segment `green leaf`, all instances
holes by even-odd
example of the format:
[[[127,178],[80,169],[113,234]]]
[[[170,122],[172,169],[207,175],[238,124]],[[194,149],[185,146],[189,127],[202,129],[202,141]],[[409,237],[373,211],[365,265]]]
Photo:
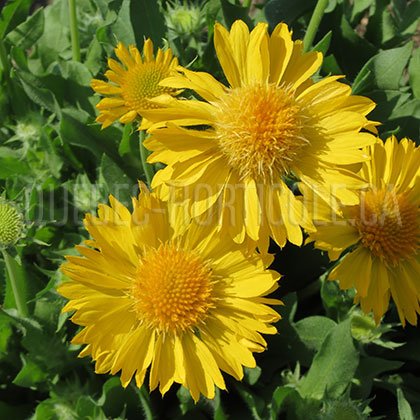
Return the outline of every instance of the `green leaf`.
[[[84,396],[79,397],[77,401],[76,408],[77,415],[82,419],[106,420],[106,417],[101,409],[90,396],[86,395],[82,395]]]
[[[377,88],[382,89],[398,90],[400,86],[400,81],[404,70],[410,58],[413,47],[413,43],[409,42],[405,46],[398,48],[382,51],[370,59],[363,67],[358,74],[353,85],[353,93],[358,94],[362,92],[368,92]]]
[[[132,0],[130,6],[130,12],[131,20],[135,36],[136,45],[140,48],[143,44],[144,38],[150,38],[155,46],[162,46],[162,41],[166,36],[166,26],[164,17],[160,10],[158,2],[147,0]]]
[[[326,337],[333,328],[337,325],[336,322],[329,318],[321,316],[309,316],[297,322],[294,326],[297,332],[299,337],[302,341],[309,349],[317,351],[321,348],[322,344]]]
[[[418,48],[412,56],[408,67],[409,81],[415,98],[420,98],[420,48]]]
[[[43,9],[39,9],[25,21],[7,35],[6,40],[12,44],[22,49],[26,50],[32,47],[41,36],[44,30],[44,13]]]
[[[404,365],[404,363],[399,361],[389,360],[377,357],[367,356],[369,357],[361,357],[359,365],[356,370],[355,377],[353,381],[357,386],[352,387],[352,394],[354,393],[356,398],[365,399],[370,395],[374,379],[379,378],[382,373],[398,369]]]
[[[139,138],[137,132],[133,131],[132,123],[127,123],[129,124],[125,124],[122,139],[119,146],[119,153],[121,157],[122,157],[128,154],[134,154],[139,155]]]
[[[45,371],[44,367],[40,365],[34,360],[27,355],[21,353],[21,356],[23,364],[22,368],[13,381],[14,384],[19,386],[28,388],[34,386],[39,383],[44,382],[48,378],[49,374]]]
[[[27,18],[31,4],[32,4],[32,0],[9,0],[6,6],[2,9],[0,19],[0,37],[4,38],[5,35],[16,27]]]
[[[15,158],[9,157],[0,157],[0,179],[7,179],[10,177],[14,177],[18,175],[27,175],[31,172],[25,161],[22,161]]]
[[[322,399],[326,391],[330,397],[338,398],[345,391],[352,379],[356,370],[359,360],[359,355],[353,344],[350,328],[350,319],[347,320],[335,326],[330,332],[324,341],[320,349],[316,355],[310,368],[300,387],[300,392],[303,397],[310,397],[316,399]]]
[[[137,195],[137,184],[134,184],[121,169],[111,158],[104,154],[102,157],[99,172],[101,177],[99,177],[101,184],[104,184],[107,195],[111,194],[126,205],[128,205],[131,196]]]
[[[121,388],[120,377],[112,377],[105,382],[102,388],[102,396],[97,400],[98,405],[102,407],[103,412],[110,418],[114,418],[121,416],[126,406],[128,411],[127,418],[131,418],[130,414],[132,413],[134,419],[138,414],[138,397],[134,387]]]
[[[255,368],[250,368],[244,367],[244,378],[247,383],[252,386],[256,384],[261,375],[262,371],[260,367],[256,366]]]
[[[116,37],[118,41],[123,43],[127,46],[131,44],[135,45],[136,43],[134,31],[131,23],[131,19],[130,10],[131,0],[123,0],[122,5],[119,11],[118,16],[116,20],[112,25],[112,30]]]
[[[303,15],[311,10],[313,10],[316,4],[316,0],[296,0],[292,2],[289,0],[272,0],[267,3],[265,10],[265,14],[270,27],[274,28],[279,22],[284,22],[289,25]]]
[[[355,0],[352,5],[350,21],[353,23],[357,23],[355,21],[357,20],[364,11],[370,7],[374,0]]]
[[[224,411],[221,401],[221,392],[217,387],[216,389],[214,401],[215,409],[214,416],[214,420],[228,420],[228,416],[227,415]]]
[[[12,60],[16,63],[17,67],[23,70],[28,71],[29,71],[29,69],[26,54],[24,50],[15,46],[12,46],[10,50],[10,56]]]
[[[411,1],[407,6],[404,12],[403,17],[399,25],[398,30],[399,34],[406,37],[411,36],[416,32],[418,26],[420,13],[420,1]]]
[[[343,4],[338,4],[337,7],[333,13],[334,19],[331,23],[334,29],[333,32],[331,50],[339,66],[342,70],[341,74],[345,74],[352,80],[365,62],[375,54],[377,53],[377,48],[363,37],[356,33],[354,29],[350,24],[346,17],[346,13],[343,9]]]
[[[397,391],[398,409],[399,415],[399,419],[402,420],[414,420],[415,418],[412,410],[410,405],[406,399],[403,392],[401,388],[398,388]]]
[[[293,388],[284,386],[280,386],[278,387],[277,387],[273,394],[272,401],[272,418],[277,418],[278,414],[281,412],[283,403],[284,403],[287,397],[288,396],[292,394],[297,394],[297,391]],[[295,395],[296,398],[299,395]]]
[[[0,401],[0,412],[4,419],[28,419],[33,412],[33,407],[31,407],[31,404],[25,404],[21,402],[17,405],[9,404],[3,401]]]
[[[412,100],[405,103],[399,107],[394,108],[393,111],[389,117],[390,119],[394,119],[406,117],[411,117],[415,118],[420,119],[420,98],[417,98]]]
[[[257,420],[262,420],[263,418],[262,414],[264,410],[265,406],[264,400],[260,397],[254,394],[251,390],[246,388],[242,383],[235,383],[235,387],[240,396],[245,403],[248,407],[251,413],[253,418]]]
[[[327,74],[338,75],[342,75],[343,73],[334,55],[331,54],[324,58],[322,65],[322,70]]]
[[[50,65],[51,64],[58,59],[60,54],[67,50],[69,51],[71,46],[70,39],[69,23],[68,2],[64,1],[57,1],[45,8],[44,14],[45,19],[44,26],[44,32],[36,44],[37,52],[42,64],[44,70],[47,70]]]
[[[253,24],[251,20],[248,15],[248,7],[242,7],[241,5],[233,4],[227,0],[221,0],[221,4],[225,22],[229,29],[236,19],[240,19],[244,21],[248,26],[251,30],[253,28]]]
[[[374,13],[368,17],[369,18],[366,30],[365,37],[373,43],[379,47],[388,41],[394,38],[397,33],[397,29],[396,24],[388,9],[389,0],[376,0],[375,3]]]
[[[328,280],[329,271],[319,278],[322,283],[321,290],[321,294],[322,302],[328,316],[333,318],[340,319],[344,318],[353,304],[354,293],[354,289],[346,290],[341,290],[339,287],[338,282]]]
[[[32,74],[27,72],[21,71],[15,71],[16,75],[21,82],[23,88],[25,92],[32,101],[38,105],[48,110],[53,113],[60,115],[60,107],[58,103],[54,94],[48,89],[42,86],[41,80]]]
[[[54,420],[73,419],[77,419],[78,417],[76,413],[72,407],[64,400],[57,398],[50,398],[43,401],[36,407],[35,414],[33,420]]]
[[[331,42],[332,32],[333,31],[328,31],[328,33],[310,50],[314,51],[318,51],[322,53],[325,58],[325,56],[329,48]]]
[[[94,38],[91,43],[87,52],[86,57],[85,63],[86,68],[90,71],[92,75],[97,75],[102,67],[102,47],[98,40]]]
[[[121,138],[121,131],[114,127],[109,127],[105,130],[100,130],[99,124],[92,124],[89,115],[85,112],[71,108],[66,108],[62,110],[62,117],[59,128],[59,134],[63,142],[90,150],[98,159],[102,158],[103,152],[116,163],[124,173],[128,175],[132,180],[136,180],[140,176],[139,171],[128,164],[128,162],[120,158],[118,154],[118,146],[116,142]]]

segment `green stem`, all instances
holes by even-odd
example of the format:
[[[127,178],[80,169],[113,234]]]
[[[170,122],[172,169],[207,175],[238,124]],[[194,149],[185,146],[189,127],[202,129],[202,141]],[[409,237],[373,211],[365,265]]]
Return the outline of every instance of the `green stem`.
[[[5,87],[9,96],[9,98],[14,98],[13,84],[11,83],[10,76],[10,71],[11,69],[10,62],[7,51],[3,42],[3,40],[0,36],[0,59],[3,69],[4,74],[6,87]],[[11,99],[12,107],[13,108],[14,101],[12,100]]]
[[[311,18],[305,35],[303,41],[304,48],[304,52],[308,51],[311,47],[313,42],[320,23],[324,13],[326,7],[328,3],[328,0],[318,0],[318,1]]]
[[[0,58],[2,66],[3,67],[6,78],[7,79],[9,79],[10,73],[10,61],[9,61],[7,52],[3,42],[3,40],[0,36]]]
[[[27,307],[24,286],[20,280],[17,263],[16,261],[6,250],[2,250],[2,252],[8,274],[10,282],[14,296],[17,309],[20,317],[28,317],[28,309]]]
[[[245,8],[247,8],[249,10],[250,7],[252,3],[252,0],[243,0],[242,6]]]
[[[144,411],[144,414],[147,420],[153,420],[153,413],[151,407],[151,405],[150,396],[145,387],[145,385],[143,385],[138,391],[140,401]]]
[[[76,4],[76,0],[68,0],[69,7],[70,23],[71,39],[73,56],[73,60],[80,62],[81,61],[80,48],[79,37],[79,33],[77,23]]]
[[[143,143],[147,136],[146,132],[142,129],[139,133],[140,149],[140,156],[144,173],[145,175],[148,186],[151,188],[151,183],[154,173],[153,168],[151,164],[147,163],[147,158],[149,154],[148,150],[144,147]]]

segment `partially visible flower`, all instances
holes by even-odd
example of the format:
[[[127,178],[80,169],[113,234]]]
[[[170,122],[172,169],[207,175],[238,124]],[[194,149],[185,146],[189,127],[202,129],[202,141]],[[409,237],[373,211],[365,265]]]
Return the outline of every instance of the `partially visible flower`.
[[[303,53],[302,41],[292,41],[291,33],[286,24],[278,24],[270,36],[265,23],[260,23],[250,33],[245,22],[235,21],[230,32],[218,23],[214,27],[214,41],[217,55],[230,86],[226,87],[207,73],[194,72],[184,69],[183,74],[168,78],[160,84],[175,89],[192,89],[205,100],[178,100],[164,95],[153,103],[163,107],[158,110],[146,110],[144,116],[154,124],[149,131],[152,135],[143,143],[152,153],[148,162],[163,162],[168,166],[156,174],[152,182],[153,187],[163,186],[162,197],[169,199],[168,185],[185,189],[185,197],[189,204],[191,215],[196,217],[214,209],[218,214],[218,223],[226,227],[236,242],[241,243],[247,237],[257,242],[260,249],[267,249],[270,235],[282,248],[288,240],[300,246],[303,238],[301,228],[311,229],[312,225],[306,211],[287,186],[287,182],[298,179],[318,193],[325,201],[330,202],[331,194],[347,203],[357,203],[357,195],[351,189],[363,186],[363,182],[348,165],[362,162],[368,158],[361,148],[375,142],[374,136],[359,130],[370,125],[365,116],[376,106],[370,99],[359,96],[351,96],[351,87],[337,81],[340,76],[332,76],[315,83],[311,78],[322,63],[322,54],[318,52]],[[331,185],[340,186],[333,190]]]
[[[4,200],[0,198],[0,248],[6,248],[13,245],[20,239],[23,234],[24,230],[24,223],[22,214],[19,211],[13,204]]]
[[[200,37],[200,32],[205,23],[205,17],[202,9],[193,2],[183,0],[183,2],[179,1],[167,2],[167,11],[165,14],[165,18],[166,24],[172,36],[185,37]]]
[[[92,79],[91,87],[98,93],[106,95],[96,106],[101,112],[95,121],[103,123],[102,130],[117,120],[124,124],[131,122],[141,117],[142,110],[159,107],[149,100],[163,94],[175,95],[180,91],[167,87],[159,86],[160,81],[174,74],[178,65],[177,57],[173,58],[171,48],[164,52],[159,48],[155,58],[153,52],[153,43],[149,38],[145,42],[143,52],[143,59],[138,49],[131,44],[128,49],[120,42],[114,50],[122,65],[109,57],[108,62],[109,70],[105,74],[109,82],[96,79]]]
[[[201,394],[209,398],[215,396],[215,386],[226,389],[221,369],[241,381],[243,374],[243,366],[256,367],[252,352],[262,352],[267,344],[260,333],[273,334],[277,331],[271,324],[281,317],[266,304],[280,304],[280,301],[263,297],[277,288],[278,273],[266,269],[273,259],[248,250],[216,232],[214,226],[201,226],[185,223],[178,206],[162,202],[141,185],[142,192],[137,200],[133,199],[133,214],[113,197],[110,197],[111,207],[100,204],[97,217],[86,214],[85,225],[93,239],[76,248],[84,257],[69,256],[61,271],[73,280],[58,287],[59,292],[70,300],[62,310],[66,312],[76,310],[71,320],[85,328],[72,340],[76,344],[87,344],[79,356],[91,355],[96,364],[96,372],[114,374],[121,370],[121,383],[126,388],[134,375],[138,387],[142,386],[147,371],[150,366],[150,391],[158,386],[162,394],[166,393],[175,381],[188,389],[196,402]]]
[[[317,248],[328,251],[330,258],[336,261],[344,250],[349,250],[330,273],[329,280],[339,280],[341,289],[348,289],[354,286],[356,290],[355,302],[360,302],[361,308],[366,314],[372,311],[377,324],[388,308],[390,297],[395,301],[402,324],[405,325],[406,320],[411,324],[416,325],[419,308],[420,290],[420,150],[410,139],[403,139],[399,144],[395,137],[391,137],[384,143],[380,140],[366,152],[371,156],[371,161],[365,162],[359,174],[368,181],[370,186],[360,193],[360,204],[342,207],[343,217],[338,216],[331,222],[331,210],[320,201],[307,206],[323,224],[317,227],[317,231],[309,234],[309,241],[314,241]]]
[[[334,400],[325,402],[325,406],[322,411],[322,413],[319,418],[323,420],[364,420],[369,417],[362,412],[362,408],[358,402],[352,401],[348,398],[341,400]]]

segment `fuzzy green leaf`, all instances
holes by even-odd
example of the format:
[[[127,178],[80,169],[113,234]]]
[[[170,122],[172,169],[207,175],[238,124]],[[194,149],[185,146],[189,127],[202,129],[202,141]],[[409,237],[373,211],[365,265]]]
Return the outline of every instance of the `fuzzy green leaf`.
[[[358,74],[354,82],[353,89],[353,94],[358,94],[362,92],[368,92],[377,88],[382,89],[398,90],[403,72],[410,58],[413,47],[413,43],[409,41],[405,46],[398,48],[382,51],[370,59],[363,67]]]
[[[337,325],[336,322],[329,318],[321,316],[311,316],[303,319],[297,322],[294,326],[297,332],[300,339],[309,349],[317,351],[321,348],[322,343],[331,330]]]
[[[418,48],[415,52],[411,58],[408,68],[409,77],[409,81],[415,98],[420,98],[420,48]]]
[[[352,379],[356,370],[359,360],[359,355],[353,344],[350,328],[350,320],[348,319],[339,324],[332,329],[322,344],[321,348],[315,356],[312,364],[300,388],[301,395],[305,397],[311,397],[315,399],[322,399],[326,391],[330,397],[339,397],[347,387]]]
[[[414,420],[415,418],[412,410],[410,405],[406,399],[403,392],[401,388],[397,389],[398,408],[399,416],[400,420]]]

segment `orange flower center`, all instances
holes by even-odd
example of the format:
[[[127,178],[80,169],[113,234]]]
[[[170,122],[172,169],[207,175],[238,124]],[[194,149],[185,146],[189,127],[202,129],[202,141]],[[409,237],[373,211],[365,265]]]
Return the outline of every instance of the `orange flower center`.
[[[409,202],[407,194],[403,193],[397,194],[394,189],[383,189],[379,190],[372,190],[361,194],[361,204],[355,208],[354,212],[355,224],[360,234],[362,243],[365,247],[369,248],[372,254],[380,258],[385,262],[395,264],[401,260],[412,256],[418,252],[420,243],[419,212],[419,207]]]
[[[137,274],[137,279],[132,289],[131,294],[134,300],[134,306],[139,319],[152,327],[164,332],[178,333],[188,329],[193,329],[203,322],[207,316],[209,309],[214,306],[212,294],[214,281],[212,281],[211,269],[208,262],[204,262],[195,254],[191,251],[182,249],[170,243],[163,243],[158,248],[149,250],[141,259]]]
[[[289,89],[266,84],[259,85],[255,85],[231,89],[218,103],[218,110],[215,127],[220,149],[227,158],[230,165],[238,171],[242,179],[250,176],[256,179],[266,180],[275,174],[284,175],[290,172],[292,163],[297,159],[302,150],[309,142],[302,134],[302,129],[304,117],[301,108]]]
[[[154,62],[148,62],[144,63],[140,63],[130,69],[125,73],[123,83],[121,84],[122,92],[122,96],[125,101],[126,107],[130,109],[138,112],[142,109],[146,109],[157,108],[158,106],[147,101],[147,97],[149,99],[165,93],[172,93],[174,89],[159,86],[160,81],[169,76],[169,72],[161,65]]]

